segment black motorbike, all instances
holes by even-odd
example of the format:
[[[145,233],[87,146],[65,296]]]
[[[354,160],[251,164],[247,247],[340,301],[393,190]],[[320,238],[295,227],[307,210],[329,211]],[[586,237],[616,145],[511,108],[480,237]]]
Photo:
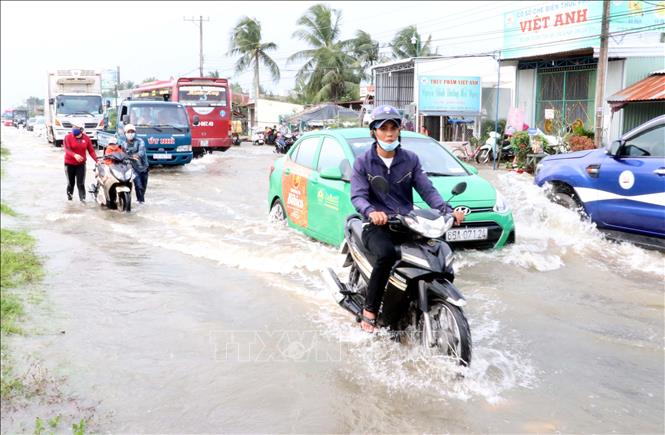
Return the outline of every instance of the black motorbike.
[[[467,366],[471,363],[472,345],[470,329],[462,307],[467,303],[460,291],[454,286],[453,253],[450,247],[442,238],[455,222],[451,214],[443,216],[436,210],[426,209],[417,209],[406,215],[394,215],[389,217],[388,224],[391,230],[404,233],[407,241],[399,247],[399,259],[392,269],[380,312],[377,317],[377,325],[389,328],[397,339],[406,336],[405,331],[415,331],[415,337],[425,349],[453,359],[459,365]],[[365,224],[359,215],[352,215],[347,220],[342,253],[346,255],[343,267],[350,267],[348,281],[343,284],[333,269],[327,269],[338,303],[356,317],[356,321],[360,322],[373,262],[372,255],[363,244],[361,234]],[[375,190],[389,195],[389,184],[383,177],[374,177],[371,182]],[[467,183],[463,182],[456,185],[451,192],[453,197],[465,191]]]

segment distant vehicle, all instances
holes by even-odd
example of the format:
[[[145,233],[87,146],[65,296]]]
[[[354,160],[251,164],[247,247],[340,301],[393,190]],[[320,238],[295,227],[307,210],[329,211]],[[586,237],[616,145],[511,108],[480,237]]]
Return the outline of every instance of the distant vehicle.
[[[100,125],[103,113],[101,83],[101,72],[96,70],[69,69],[48,72],[48,84],[47,93],[44,104],[44,111],[46,126],[46,134],[48,141],[56,146],[61,146],[66,135],[71,131],[74,121],[80,121],[84,123],[86,133],[93,141],[97,141],[96,130]]]
[[[665,249],[665,115],[661,115],[633,129],[604,149],[588,150],[548,156],[537,165],[535,183],[539,186],[550,185],[549,196],[551,200],[566,207],[578,210],[589,217],[600,229],[615,237],[632,241],[650,247]]]
[[[371,137],[367,128],[349,128],[320,130],[306,133],[290,148],[286,155],[276,159],[270,171],[268,205],[272,219],[285,220],[291,226],[318,240],[337,246],[344,240],[344,229],[347,216],[357,213],[350,200],[350,181],[354,160],[368,149],[374,141]],[[401,137],[402,146],[418,155],[424,170],[444,199],[449,199],[452,187],[463,180],[468,186],[464,193],[454,198],[449,205],[467,214],[461,226],[448,230],[444,236],[454,249],[461,248],[485,249],[498,248],[515,241],[515,229],[511,209],[500,193],[487,181],[478,175],[474,167],[460,162],[443,146],[431,138],[412,132],[402,132]],[[413,196],[416,207],[429,208],[415,191]]]
[[[131,90],[131,99],[136,100],[167,101],[178,102],[186,107],[192,134],[192,149],[195,157],[201,156],[207,152],[218,151],[224,152],[232,145],[231,112],[231,94],[227,79],[206,77],[182,78],[169,80],[149,82]],[[199,123],[195,125],[192,121],[195,115],[199,117]]]
[[[21,126],[25,127],[28,117],[28,111],[24,109],[15,109],[13,112],[13,126],[17,128],[21,127]]]
[[[251,138],[253,145],[263,145],[265,142],[264,134],[264,130],[259,127],[253,127],[252,129],[252,133]]]
[[[44,116],[36,116],[32,128],[33,133],[34,133],[39,136],[44,136],[46,132],[45,121],[45,120]]]
[[[36,119],[35,117],[32,117],[28,119],[26,123],[26,127],[25,127],[27,131],[33,131],[33,127],[35,123]]]
[[[115,136],[120,144],[126,142],[124,126],[131,123],[136,127],[136,135],[144,141],[148,158],[149,165],[183,165],[192,161],[191,135],[185,107],[178,103],[151,101],[124,100],[118,109],[110,109],[106,111],[102,123],[103,127],[97,133],[99,141],[98,145],[103,147],[107,145],[110,138]],[[200,121],[195,114],[193,123],[197,125]]]
[[[11,109],[9,110],[5,110],[2,115],[2,119],[4,127],[5,126],[12,126],[13,124],[13,110]]]

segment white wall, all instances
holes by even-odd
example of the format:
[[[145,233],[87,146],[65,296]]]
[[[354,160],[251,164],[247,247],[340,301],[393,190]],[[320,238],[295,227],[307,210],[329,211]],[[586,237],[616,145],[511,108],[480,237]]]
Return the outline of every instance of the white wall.
[[[267,126],[271,127],[274,125],[279,125],[279,117],[284,115],[288,116],[303,110],[304,106],[296,104],[282,102],[263,99],[258,99],[258,126],[263,129]],[[251,121],[253,121],[253,112]]]
[[[524,111],[525,117],[525,123],[531,126],[535,125],[535,121],[536,79],[536,69],[517,70],[517,88],[514,106],[520,108]]]

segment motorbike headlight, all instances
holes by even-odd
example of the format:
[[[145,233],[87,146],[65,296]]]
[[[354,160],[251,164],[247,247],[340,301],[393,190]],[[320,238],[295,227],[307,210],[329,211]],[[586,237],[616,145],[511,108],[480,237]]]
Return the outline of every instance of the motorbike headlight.
[[[497,189],[496,194],[496,202],[493,208],[493,211],[499,213],[505,213],[509,211],[510,207],[508,203],[500,192]]]
[[[447,221],[442,216],[434,220],[430,220],[419,216],[415,217],[406,217],[405,222],[410,229],[428,238],[438,238],[442,236],[448,228]]]
[[[176,152],[187,152],[191,151],[191,145],[181,145],[176,147]]]

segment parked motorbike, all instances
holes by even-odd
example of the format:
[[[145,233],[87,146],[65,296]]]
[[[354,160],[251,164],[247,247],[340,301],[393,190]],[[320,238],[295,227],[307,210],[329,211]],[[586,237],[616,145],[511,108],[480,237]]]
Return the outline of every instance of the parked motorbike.
[[[290,146],[287,145],[286,138],[281,135],[281,133],[278,133],[275,142],[275,152],[279,154],[285,154],[289,151]]]
[[[472,346],[470,329],[462,308],[467,303],[460,291],[454,286],[453,253],[450,247],[441,237],[453,226],[454,218],[450,215],[442,216],[437,210],[417,209],[406,215],[394,215],[389,217],[390,230],[407,233],[408,240],[399,247],[401,257],[393,268],[386,289],[381,310],[377,317],[377,325],[396,331],[405,331],[411,327],[424,348],[451,358],[459,365],[468,366],[471,361]],[[372,269],[372,256],[364,245],[361,237],[364,224],[358,215],[347,218],[342,253],[346,255],[343,267],[350,267],[348,281],[343,284],[333,269],[328,269],[327,280],[339,305],[354,315],[359,323],[365,303],[367,288]],[[389,195],[389,184],[382,176],[372,178],[371,184],[378,191]],[[456,185],[451,192],[453,197],[465,191],[467,183],[463,182]]]
[[[105,206],[110,209],[116,209],[120,211],[127,212],[131,212],[131,202],[132,182],[136,176],[131,164],[129,156],[124,152],[113,152],[99,159],[94,168],[95,179],[95,183],[91,185],[90,191],[94,196],[98,204]]]
[[[515,154],[509,139],[502,140],[500,143],[500,149],[497,143],[501,137],[499,133],[491,131],[488,138],[475,155],[476,162],[480,164],[485,164],[493,160],[499,161],[502,159],[507,160],[511,160],[514,158]]]

